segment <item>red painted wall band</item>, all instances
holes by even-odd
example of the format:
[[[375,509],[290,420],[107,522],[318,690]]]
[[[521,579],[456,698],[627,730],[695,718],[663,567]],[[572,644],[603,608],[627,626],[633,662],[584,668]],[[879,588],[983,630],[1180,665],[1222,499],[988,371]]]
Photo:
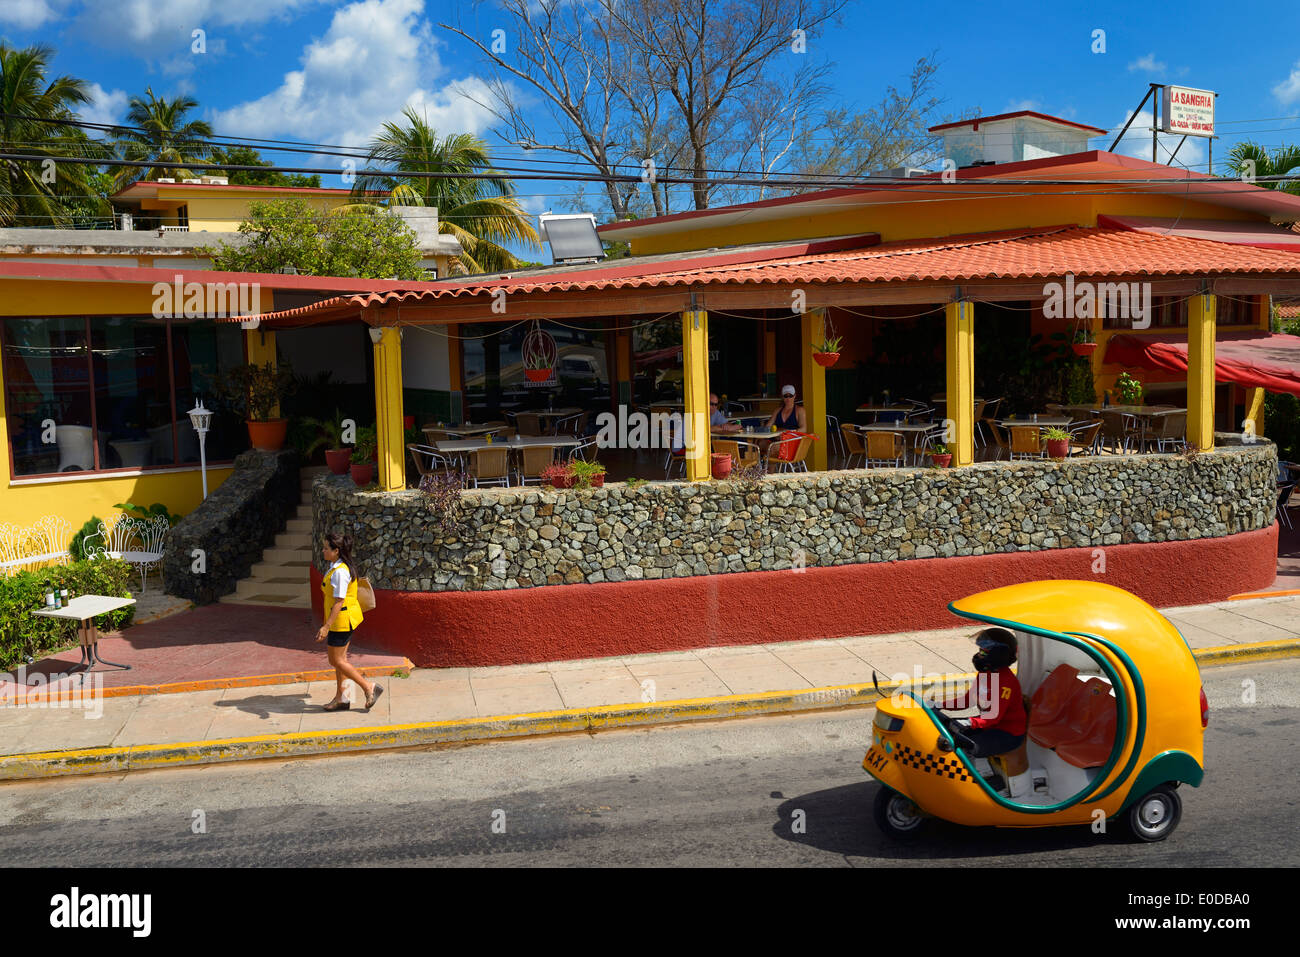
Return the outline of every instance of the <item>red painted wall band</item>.
[[[487,666],[897,632],[957,626],[965,622],[946,611],[947,602],[986,589],[1038,579],[1100,579],[1131,591],[1159,608],[1205,603],[1269,586],[1276,576],[1277,524],[1266,529],[1219,538],[1105,547],[1105,575],[1093,574],[1094,548],[1077,548],[835,566],[613,583],[549,586],[507,590],[426,592],[377,591],[377,605],[356,633],[362,647],[405,655],[419,667]],[[311,569],[313,607],[318,619],[322,613],[319,571]]]

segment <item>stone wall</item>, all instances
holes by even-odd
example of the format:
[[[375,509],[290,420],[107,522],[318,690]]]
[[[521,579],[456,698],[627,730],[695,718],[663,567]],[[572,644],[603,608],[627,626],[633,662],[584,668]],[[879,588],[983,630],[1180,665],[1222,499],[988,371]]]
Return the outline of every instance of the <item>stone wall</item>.
[[[253,565],[261,561],[263,549],[272,546],[301,499],[300,458],[296,451],[262,452],[250,449],[234,459],[234,472],[193,511],[168,533],[162,570],[166,592],[204,605],[234,591],[237,582],[248,575]],[[201,573],[194,571],[193,549],[203,549],[205,568]]]
[[[318,477],[314,489],[314,539],[329,529],[353,535],[358,565],[377,588],[407,591],[483,590],[680,577],[722,573],[867,563],[1221,537],[1268,527],[1274,522],[1276,448],[1267,441],[1233,447],[1227,435],[1215,451],[1187,457],[1172,454],[1083,457],[1062,462],[989,462],[960,469],[883,469],[774,475],[747,486],[732,482],[618,484],[582,491],[532,487],[465,491],[462,501],[460,534],[443,537],[420,492],[362,493],[345,477]]]

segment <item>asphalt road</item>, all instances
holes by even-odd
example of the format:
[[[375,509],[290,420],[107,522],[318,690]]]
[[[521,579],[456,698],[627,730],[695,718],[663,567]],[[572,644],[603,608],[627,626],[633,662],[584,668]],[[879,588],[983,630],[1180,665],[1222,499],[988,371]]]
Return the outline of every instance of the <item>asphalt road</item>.
[[[458,748],[240,764],[0,785],[0,860],[6,865],[154,866],[555,865],[919,866],[990,865],[1154,866],[1300,866],[1300,837],[1295,827],[1300,777],[1300,662],[1294,659],[1204,670],[1211,707],[1205,784],[1181,789],[1184,815],[1176,834],[1160,845],[1134,845],[1081,828],[1010,831],[937,825],[918,845],[901,845],[879,834],[869,812],[877,786],[861,770],[872,712],[867,710],[490,743]]]

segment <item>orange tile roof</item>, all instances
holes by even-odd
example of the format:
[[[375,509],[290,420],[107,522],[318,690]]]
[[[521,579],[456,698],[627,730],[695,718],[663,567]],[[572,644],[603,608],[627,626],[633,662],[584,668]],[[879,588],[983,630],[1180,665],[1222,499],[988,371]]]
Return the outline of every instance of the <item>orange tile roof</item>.
[[[620,276],[612,265],[605,276],[599,270],[584,272],[582,278],[513,277],[479,282],[442,283],[417,291],[390,291],[351,295],[276,314],[285,318],[323,311],[354,312],[360,307],[462,300],[503,291],[508,295],[676,287],[693,288],[726,285],[958,282],[962,281],[1047,279],[1071,273],[1080,277],[1288,274],[1300,278],[1300,253],[1173,236],[1161,236],[1127,230],[1066,225],[891,243],[762,261],[673,270],[669,262],[658,272]]]

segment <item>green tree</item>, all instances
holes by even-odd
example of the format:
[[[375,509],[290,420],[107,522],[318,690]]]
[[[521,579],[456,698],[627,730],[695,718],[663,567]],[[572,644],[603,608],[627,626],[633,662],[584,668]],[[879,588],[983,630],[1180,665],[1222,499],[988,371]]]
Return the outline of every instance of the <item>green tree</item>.
[[[319,174],[286,174],[273,169],[274,163],[263,159],[256,149],[246,146],[231,146],[226,148],[214,147],[208,159],[213,163],[221,165],[252,166],[266,167],[265,171],[237,171],[228,173],[216,167],[211,172],[215,175],[226,175],[232,185],[246,185],[315,188],[321,188],[321,178]]]
[[[1300,196],[1300,147],[1292,145],[1279,147],[1270,152],[1254,142],[1243,142],[1235,145],[1229,153],[1227,175],[1244,177],[1253,176],[1256,181],[1255,185],[1270,189],[1277,189]],[[1264,177],[1285,176],[1289,174],[1292,178],[1277,180],[1265,180]]]
[[[70,225],[69,203],[93,191],[86,182],[94,171],[94,165],[45,162],[42,158],[76,156],[103,158],[105,149],[76,128],[48,121],[76,119],[75,108],[90,101],[87,82],[67,75],[47,80],[48,67],[54,51],[42,45],[19,49],[0,43],[0,142],[40,158],[31,161],[0,160],[0,225],[30,227]]]
[[[213,136],[213,130],[207,122],[200,120],[187,120],[187,114],[198,106],[197,100],[183,96],[168,99],[157,97],[149,86],[145,92],[146,98],[132,97],[127,114],[128,125],[115,131],[123,159],[146,162],[186,163],[206,159],[212,151],[204,139]],[[119,184],[124,186],[138,179],[193,178],[196,174],[189,169],[156,167],[149,168],[123,167],[118,177]]]
[[[463,174],[494,173],[486,142],[470,134],[451,134],[442,139],[414,109],[408,106],[403,114],[405,125],[388,122],[369,146],[368,164],[389,169],[384,175],[358,177],[352,191],[357,202],[336,211],[344,216],[360,205],[374,206],[373,193],[388,193],[387,205],[437,207],[440,232],[457,238],[465,251],[458,258],[462,268],[472,273],[519,269],[519,260],[501,243],[516,242],[530,249],[540,249],[540,238],[516,197],[513,182],[503,174],[498,178],[468,178]],[[409,172],[451,173],[448,177],[402,177]]]
[[[335,215],[315,210],[299,198],[250,203],[250,218],[240,224],[238,232],[247,239],[240,245],[228,244],[202,250],[212,258],[214,270],[269,273],[292,267],[302,275],[372,278],[424,279],[421,256],[414,233],[397,217],[382,213],[369,215],[362,213]]]

